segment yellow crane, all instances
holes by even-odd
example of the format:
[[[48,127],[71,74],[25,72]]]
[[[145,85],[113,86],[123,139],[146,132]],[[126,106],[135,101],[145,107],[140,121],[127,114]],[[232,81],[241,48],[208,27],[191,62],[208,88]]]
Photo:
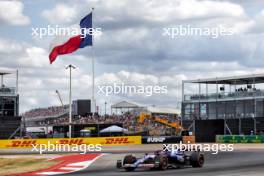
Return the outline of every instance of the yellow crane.
[[[141,112],[139,118],[139,123],[143,123],[146,118],[147,118],[156,122],[159,123],[163,124],[163,125],[171,127],[175,129],[178,134],[182,132],[180,131],[183,131],[184,130],[182,126],[181,127],[180,123],[176,122],[170,122],[169,120],[163,119],[159,117],[155,116],[151,117],[153,116],[151,114],[147,114],[143,112]]]

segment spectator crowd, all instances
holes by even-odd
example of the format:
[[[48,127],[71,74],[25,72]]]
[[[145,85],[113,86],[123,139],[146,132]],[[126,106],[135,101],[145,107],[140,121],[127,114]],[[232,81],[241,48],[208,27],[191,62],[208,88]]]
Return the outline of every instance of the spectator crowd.
[[[171,135],[171,127],[168,127],[163,124],[153,121],[153,119],[147,118],[142,122],[144,123],[139,123],[138,119],[138,115],[130,112],[119,114],[106,115],[102,115],[94,114],[96,115],[77,116],[73,116],[73,124],[111,124],[118,123],[123,124],[123,128],[127,129],[131,133],[144,133],[147,135],[155,136],[158,135]],[[68,111],[67,107],[51,107],[44,109],[38,108],[40,109],[35,109],[25,113],[26,118],[31,117],[47,117],[47,118],[37,121],[35,125],[39,126],[54,125],[67,125],[69,121],[68,113],[64,113]],[[172,118],[167,116],[158,116],[162,119],[165,119],[171,122],[176,120]]]
[[[22,114],[23,117],[28,118],[46,117],[52,117],[61,115],[67,112],[68,112],[68,106],[66,105],[64,106],[53,106],[46,108],[37,108],[24,113],[25,114]]]

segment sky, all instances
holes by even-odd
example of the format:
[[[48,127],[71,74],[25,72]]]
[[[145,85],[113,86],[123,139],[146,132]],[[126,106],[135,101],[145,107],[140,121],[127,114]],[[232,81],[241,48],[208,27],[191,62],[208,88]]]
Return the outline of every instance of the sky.
[[[148,106],[153,105],[161,107],[168,107],[177,108],[181,99],[181,86],[182,80],[259,73],[263,73],[264,35],[264,2],[256,0],[211,1],[187,0],[68,0],[61,1],[43,0],[35,1],[31,0],[18,1],[0,0],[0,48],[1,70],[12,69],[19,69],[20,114],[33,108],[61,105],[54,90],[60,91],[64,103],[68,104],[69,74],[65,67],[72,63],[76,68],[73,72],[73,99],[91,99],[92,77],[92,57],[95,61],[95,98],[100,111],[104,111],[104,103],[107,102],[108,112],[111,104],[126,100]],[[50,26],[70,27],[78,24],[82,18],[91,12],[92,7],[94,7],[93,18],[94,27],[101,28],[102,34],[94,37],[94,47],[87,47],[67,55],[59,56],[51,66],[48,57],[54,36],[46,36],[42,38],[32,35],[32,28],[44,28]],[[107,96],[97,93],[97,85],[113,85],[113,83],[123,83],[127,85],[166,85],[168,90],[166,94],[155,94],[151,96],[130,94],[119,94]],[[232,35],[222,35],[217,37],[196,35],[182,36],[178,35],[173,38],[164,34],[164,29],[175,28],[180,26],[189,26],[197,28],[216,28],[220,26],[232,30]],[[5,80],[7,85],[13,86],[15,76],[10,75]],[[195,87],[188,87],[187,92],[195,92]]]

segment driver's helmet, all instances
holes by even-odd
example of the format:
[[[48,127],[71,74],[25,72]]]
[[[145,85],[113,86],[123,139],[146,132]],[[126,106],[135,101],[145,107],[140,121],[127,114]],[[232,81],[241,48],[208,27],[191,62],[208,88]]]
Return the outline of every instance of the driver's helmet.
[[[158,150],[154,152],[155,155],[159,155],[162,151],[163,150]]]

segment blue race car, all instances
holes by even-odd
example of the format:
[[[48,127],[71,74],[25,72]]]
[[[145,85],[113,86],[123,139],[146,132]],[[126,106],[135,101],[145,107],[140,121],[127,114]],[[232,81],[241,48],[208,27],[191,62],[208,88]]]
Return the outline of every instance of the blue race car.
[[[159,151],[154,152],[154,154],[146,154],[141,158],[136,158],[134,155],[130,154],[125,156],[123,160],[118,160],[117,163],[117,168],[121,169],[122,168],[126,170],[127,171],[133,171],[137,168],[147,168],[152,169],[165,170],[168,168],[180,168],[186,166],[199,167],[203,167],[205,159],[204,158],[204,154],[200,153],[199,151],[190,153],[188,154],[184,152],[180,151],[173,152],[169,151],[163,151],[159,150]]]

